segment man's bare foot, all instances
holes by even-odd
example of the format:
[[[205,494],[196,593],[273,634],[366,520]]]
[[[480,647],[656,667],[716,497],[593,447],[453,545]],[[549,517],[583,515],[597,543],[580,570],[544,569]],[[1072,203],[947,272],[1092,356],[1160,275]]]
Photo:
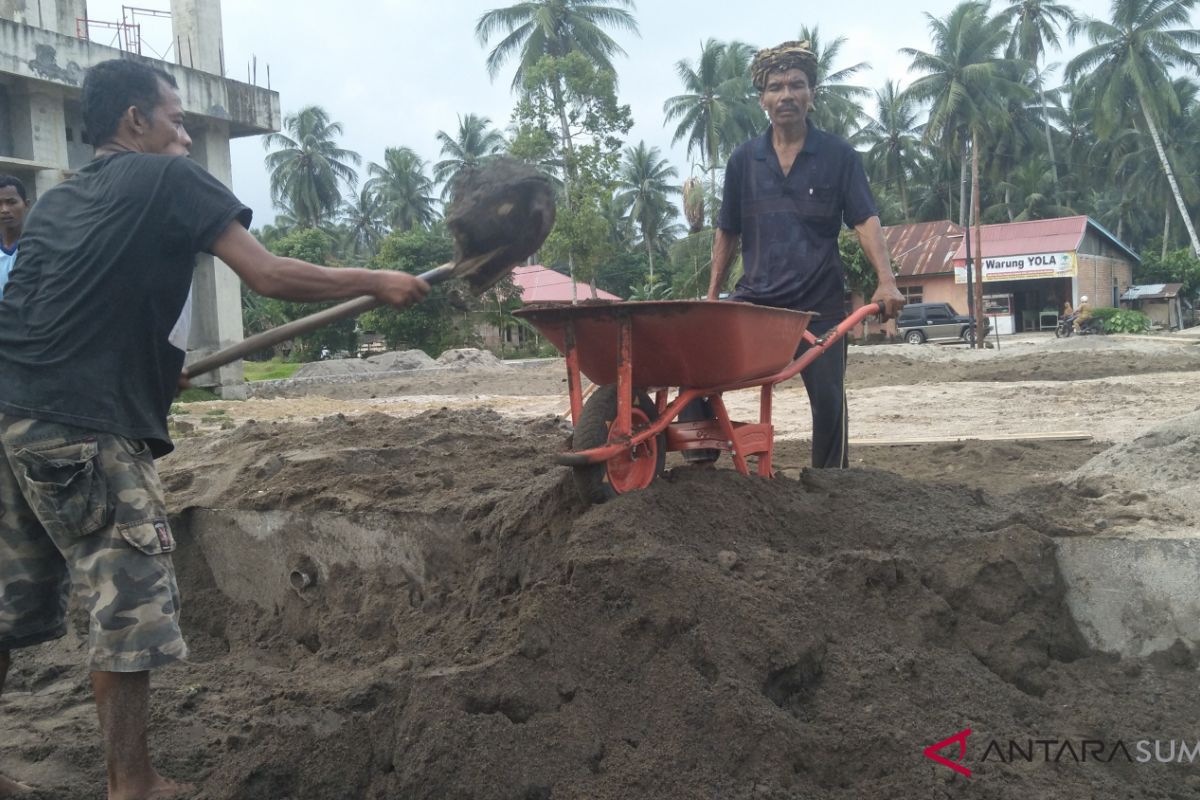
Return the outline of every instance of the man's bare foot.
[[[196,789],[194,785],[175,782],[157,775],[154,785],[145,790],[137,793],[129,792],[109,791],[108,800],[173,800],[186,797]]]
[[[32,787],[25,785],[0,774],[0,798],[18,797],[33,791]]]

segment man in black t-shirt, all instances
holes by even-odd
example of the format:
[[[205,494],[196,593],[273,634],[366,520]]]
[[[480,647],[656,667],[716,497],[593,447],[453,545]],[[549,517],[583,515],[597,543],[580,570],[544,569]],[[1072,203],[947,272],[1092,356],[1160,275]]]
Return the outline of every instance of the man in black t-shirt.
[[[897,315],[905,302],[897,288],[875,203],[858,153],[844,139],[818,129],[807,121],[817,83],[817,61],[807,42],[788,42],[757,53],[752,66],[752,79],[771,124],[766,133],[739,146],[729,159],[713,248],[709,300],[717,300],[740,244],[744,270],[731,299],[821,314],[808,328],[819,337],[844,319],[845,278],[838,248],[838,235],[843,224],[853,228],[880,282],[871,302],[884,301],[888,318]],[[847,468],[848,431],[844,387],[846,339],[840,340],[801,373],[810,401],[813,420],[813,467]]]
[[[404,272],[325,268],[272,255],[247,231],[252,213],[221,184],[186,157],[191,143],[173,78],[133,60],[106,61],[89,70],[83,86],[83,115],[97,157],[74,177],[44,194],[26,221],[19,259],[0,303],[0,692],[10,661],[9,651],[63,636],[68,592],[89,612],[89,662],[105,746],[110,800],[172,797],[187,789],[158,775],[150,761],[146,740],[149,670],[187,657],[178,623],[179,598],[170,554],[175,547],[153,459],[172,450],[165,419],[184,364],[184,346],[172,333],[187,300],[196,254],[209,251],[227,263],[251,289],[268,296],[295,301],[333,300],[368,294],[399,308],[425,297],[429,286]],[[0,797],[17,796],[29,788],[0,774]]]

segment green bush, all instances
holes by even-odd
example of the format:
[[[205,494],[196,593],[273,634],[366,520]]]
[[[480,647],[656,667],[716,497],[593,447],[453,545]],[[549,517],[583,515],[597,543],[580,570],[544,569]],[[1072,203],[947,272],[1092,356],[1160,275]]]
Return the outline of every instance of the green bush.
[[[1132,310],[1117,310],[1107,318],[1103,320],[1105,333],[1119,333],[1138,334],[1146,332],[1150,327],[1150,320],[1143,312]]]

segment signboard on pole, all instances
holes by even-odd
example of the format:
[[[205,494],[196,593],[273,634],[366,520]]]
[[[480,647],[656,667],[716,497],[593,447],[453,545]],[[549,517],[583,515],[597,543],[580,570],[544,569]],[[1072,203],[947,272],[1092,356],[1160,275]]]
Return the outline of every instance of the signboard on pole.
[[[1077,260],[1075,252],[1059,252],[983,258],[983,282],[990,282],[1031,279],[1074,277],[1077,273]],[[955,284],[967,284],[967,265],[963,263],[955,263]]]

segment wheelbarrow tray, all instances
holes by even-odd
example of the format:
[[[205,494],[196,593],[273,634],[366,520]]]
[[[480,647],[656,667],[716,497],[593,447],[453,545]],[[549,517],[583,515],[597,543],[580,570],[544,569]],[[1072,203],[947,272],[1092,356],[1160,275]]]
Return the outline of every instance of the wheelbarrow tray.
[[[626,302],[536,305],[516,311],[514,315],[527,320],[565,356],[572,338],[581,372],[595,384],[616,384],[619,360],[619,322],[624,318],[630,319],[633,385],[641,387],[712,387],[772,375],[791,363],[813,314],[738,302],[682,301],[632,301]]]

